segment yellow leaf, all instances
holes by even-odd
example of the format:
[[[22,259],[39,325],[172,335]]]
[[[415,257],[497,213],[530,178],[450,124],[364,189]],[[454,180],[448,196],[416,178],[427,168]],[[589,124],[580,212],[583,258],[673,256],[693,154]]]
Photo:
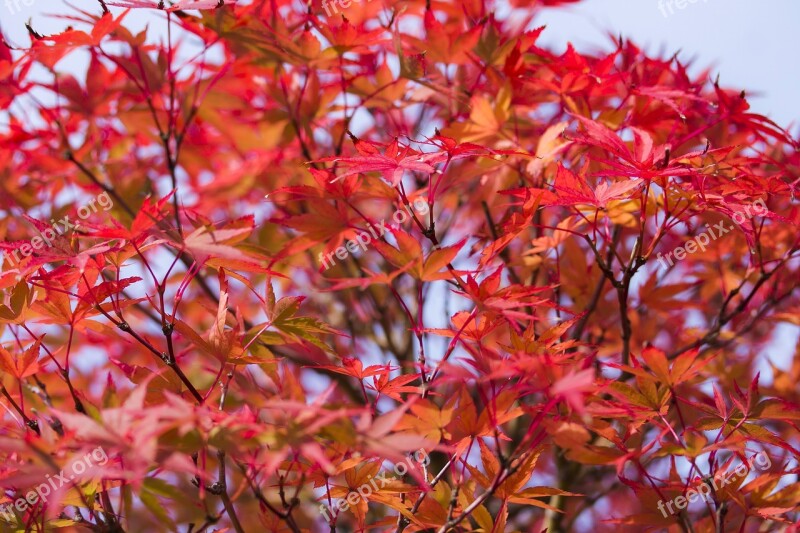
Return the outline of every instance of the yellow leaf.
[[[549,127],[542,135],[539,140],[536,152],[536,156],[527,166],[527,170],[535,178],[540,176],[543,171],[554,159],[569,143],[561,140],[562,134],[568,124],[567,122],[560,122]]]

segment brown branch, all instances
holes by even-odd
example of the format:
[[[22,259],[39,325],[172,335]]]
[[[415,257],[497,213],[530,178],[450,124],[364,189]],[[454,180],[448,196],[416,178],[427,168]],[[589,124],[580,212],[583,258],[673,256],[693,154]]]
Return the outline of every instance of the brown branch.
[[[589,304],[584,311],[584,315],[580,320],[573,334],[573,339],[578,341],[582,337],[591,315],[596,309],[601,298],[607,277],[602,276],[596,287]],[[610,265],[613,258],[613,250],[616,246],[621,235],[621,226],[615,228],[610,246],[607,255],[605,264]]]
[[[237,533],[245,533],[239,520],[231,500],[227,492],[226,469],[226,465],[225,452],[222,450],[218,450],[217,455],[219,462],[219,470],[217,484],[220,491],[220,495],[224,506],[233,526]]]
[[[302,533],[291,515],[291,506],[288,510],[282,511],[274,507],[263,495],[256,485],[254,480],[250,478],[247,473],[247,468],[241,463],[237,463],[243,475],[255,497],[271,512],[286,522],[287,524],[294,533]]]
[[[727,307],[735,296],[739,294],[746,281],[744,281],[736,288],[730,292],[721,307],[714,326],[701,338],[678,349],[667,355],[667,359],[670,360],[689,350],[700,347],[707,343],[712,342],[717,338],[724,326],[740,313],[745,310],[762,285],[768,281],[772,276],[783,264],[782,262],[772,270],[768,272],[763,272],[757,280],[748,296],[742,299],[730,313],[726,313]]]
[[[527,458],[528,455],[535,450],[529,449],[510,462],[515,464],[510,464],[506,467],[501,468],[490,487],[463,510],[459,516],[448,520],[445,524],[438,529],[436,533],[447,533],[448,530],[454,527],[467,518],[487,499],[493,495],[504,481],[505,481],[517,471]],[[501,464],[506,462],[502,460]]]
[[[449,468],[455,459],[455,455],[451,457],[440,471],[429,484],[429,488],[432,489],[443,479]],[[400,513],[398,520],[398,524],[395,533],[402,533],[410,523],[410,520]],[[429,492],[423,492],[413,506],[410,512],[413,516],[416,514]]]
[[[37,421],[31,419],[26,415],[24,411],[11,396],[8,392],[4,385],[0,384],[0,392],[14,408],[20,415],[23,419],[26,426],[30,429],[37,433],[37,435],[42,435]]]

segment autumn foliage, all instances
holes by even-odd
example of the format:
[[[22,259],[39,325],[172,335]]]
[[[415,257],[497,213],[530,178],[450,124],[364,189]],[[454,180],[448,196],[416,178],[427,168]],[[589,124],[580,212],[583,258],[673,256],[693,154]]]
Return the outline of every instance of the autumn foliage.
[[[256,0],[252,2],[105,0],[74,7],[62,33],[45,35],[29,24],[30,43],[0,43],[0,249],[0,360],[3,414],[0,424],[0,523],[7,531],[435,531],[797,531],[800,439],[800,352],[793,344],[800,323],[799,140],[778,124],[750,110],[744,90],[725,88],[714,73],[670,57],[651,57],[629,40],[608,40],[604,52],[582,53],[569,44],[557,51],[540,44],[540,15],[569,1],[512,1],[509,19],[496,14],[493,0],[353,2],[329,17],[320,1]],[[771,465],[711,491],[709,497],[665,513],[659,509],[762,452]],[[109,458],[33,502],[25,495],[98,448]],[[145,32],[130,30],[125,8],[148,8],[153,20]],[[688,243],[716,226],[728,229],[692,252]],[[386,232],[361,248],[357,237],[382,224]],[[102,196],[110,208],[82,209]]]

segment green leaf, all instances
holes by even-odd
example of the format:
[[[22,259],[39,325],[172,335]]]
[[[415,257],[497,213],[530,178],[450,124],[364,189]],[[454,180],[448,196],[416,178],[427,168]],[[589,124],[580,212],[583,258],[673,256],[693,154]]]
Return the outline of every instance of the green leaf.
[[[145,490],[155,495],[164,497],[179,501],[185,497],[184,493],[179,490],[174,486],[159,478],[147,477],[144,481],[143,485]]]
[[[167,525],[169,530],[176,531],[177,527],[170,517],[168,513],[161,504],[156,496],[152,492],[142,491],[139,496],[140,499],[147,509],[164,524]]]

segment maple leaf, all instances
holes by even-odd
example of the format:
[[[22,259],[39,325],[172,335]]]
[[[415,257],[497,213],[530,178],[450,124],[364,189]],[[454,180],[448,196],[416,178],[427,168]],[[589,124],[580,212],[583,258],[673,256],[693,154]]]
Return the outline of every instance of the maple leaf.
[[[502,133],[506,123],[510,116],[511,93],[505,86],[495,99],[480,95],[473,96],[470,102],[470,114],[468,122],[454,124],[443,130],[443,134],[451,136],[465,143],[483,141],[494,138]]]
[[[586,167],[576,174],[559,163],[553,186],[554,192],[538,188],[518,189],[507,191],[507,193],[520,198],[539,198],[542,205],[555,205],[566,206],[589,205],[603,209],[607,208],[610,202],[623,198],[629,198],[631,192],[639,188],[644,182],[640,179],[614,182],[610,184],[603,182],[593,189],[586,181]]]
[[[328,365],[320,365],[318,368],[330,370],[344,375],[348,375],[360,380],[370,377],[387,375],[390,370],[388,366],[374,365],[364,368],[360,360],[350,357],[345,357],[342,361],[344,367],[339,367]]]
[[[413,149],[409,146],[400,146],[396,138],[384,148],[382,154],[379,150],[379,145],[362,141],[358,144],[361,155],[353,157],[330,157],[321,159],[320,162],[333,162],[342,164],[347,170],[342,173],[338,174],[334,181],[338,181],[353,175],[371,172],[380,172],[383,178],[393,186],[397,186],[402,179],[405,171],[412,171],[429,173],[436,171],[432,165],[442,160],[442,154],[423,154]]]
[[[466,31],[454,26],[446,27],[437,20],[432,10],[425,11],[424,22],[426,33],[425,41],[408,37],[409,41],[418,48],[426,50],[426,58],[430,61],[452,64],[463,64],[469,60],[469,54],[478,42],[482,28],[479,24]]]
[[[390,367],[387,365],[384,372],[374,375],[372,384],[366,383],[367,388],[375,391],[381,395],[384,395],[396,401],[401,402],[402,400],[401,393],[415,393],[419,391],[418,387],[407,386],[407,384],[419,379],[419,374],[415,374],[399,375],[390,379]]]
[[[585,395],[595,389],[594,371],[591,368],[562,377],[556,382],[551,389],[552,394],[565,400],[569,405],[580,413],[586,412],[585,403]]]
[[[34,345],[25,350],[23,354],[16,358],[7,350],[0,345],[0,367],[2,370],[18,379],[22,379],[30,376],[36,374],[39,370],[38,358],[40,349],[40,343],[38,340]]]
[[[517,285],[510,285],[501,289],[500,285],[502,269],[500,267],[479,283],[471,276],[467,276],[465,296],[472,298],[479,306],[489,311],[494,312],[506,318],[509,322],[513,323],[515,319],[524,319],[530,316],[526,313],[515,309],[533,306],[552,306],[549,300],[538,295],[546,289],[542,287],[524,287]]]

